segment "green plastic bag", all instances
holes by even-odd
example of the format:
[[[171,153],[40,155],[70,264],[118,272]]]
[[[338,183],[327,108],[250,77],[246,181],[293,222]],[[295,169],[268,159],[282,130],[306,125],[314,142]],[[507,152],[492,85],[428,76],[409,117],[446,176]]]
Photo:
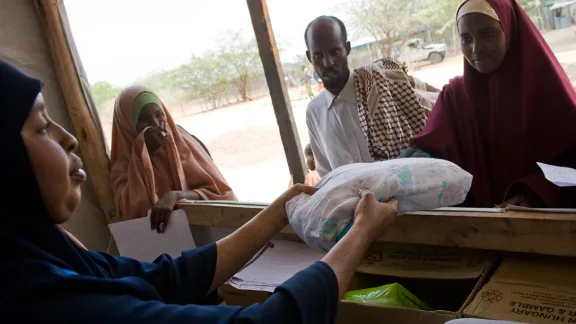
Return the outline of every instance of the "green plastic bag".
[[[348,292],[344,295],[344,300],[355,302],[370,303],[378,305],[385,306],[408,308],[429,311],[432,309],[401,285],[397,283],[390,284],[378,287],[352,291]]]

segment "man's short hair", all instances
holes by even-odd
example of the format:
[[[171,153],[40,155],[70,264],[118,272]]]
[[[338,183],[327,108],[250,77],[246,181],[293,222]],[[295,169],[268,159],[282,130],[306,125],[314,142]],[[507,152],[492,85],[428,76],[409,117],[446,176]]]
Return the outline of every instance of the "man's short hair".
[[[311,144],[307,144],[305,148],[304,152],[307,158],[308,157],[313,157],[313,152],[311,146]]]
[[[341,33],[341,38],[344,43],[348,42],[347,41],[347,31],[345,26],[343,22],[338,18],[334,16],[328,16],[324,15],[318,17],[309,23],[305,30],[304,37],[307,48],[309,47],[308,44],[308,40],[307,38],[308,32],[313,23],[321,19],[328,19],[333,21],[337,23],[339,26]]]

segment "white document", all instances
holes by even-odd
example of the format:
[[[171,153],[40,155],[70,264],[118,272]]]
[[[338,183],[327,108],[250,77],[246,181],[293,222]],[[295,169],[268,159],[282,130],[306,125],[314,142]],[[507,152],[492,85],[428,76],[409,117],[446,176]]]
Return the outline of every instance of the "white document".
[[[571,168],[565,167],[560,167],[546,164],[542,163],[537,163],[542,170],[546,179],[560,187],[565,187],[576,186],[576,170]]]
[[[504,208],[497,208],[499,207],[491,208],[481,208],[459,207],[442,207],[440,208],[430,210],[432,211],[436,211],[457,212],[476,212],[497,213],[503,213],[507,210]]]
[[[554,213],[561,213],[576,214],[576,209],[568,208],[532,208],[520,206],[512,205],[508,205],[507,208],[508,210],[515,211],[537,212]]]
[[[127,221],[109,224],[109,228],[114,238],[121,255],[145,262],[150,262],[154,260],[162,254],[167,254],[174,258],[180,256],[182,252],[196,247],[191,233],[187,217],[183,210],[177,210],[172,213],[167,227],[164,233],[158,233],[150,228],[150,219],[149,215],[146,217]]]
[[[272,241],[273,246],[269,248],[249,265],[231,278],[229,282],[232,286],[238,289],[265,291],[273,292],[275,288],[290,278],[298,272],[305,269],[322,258],[325,254],[312,249],[303,243],[287,241]]]

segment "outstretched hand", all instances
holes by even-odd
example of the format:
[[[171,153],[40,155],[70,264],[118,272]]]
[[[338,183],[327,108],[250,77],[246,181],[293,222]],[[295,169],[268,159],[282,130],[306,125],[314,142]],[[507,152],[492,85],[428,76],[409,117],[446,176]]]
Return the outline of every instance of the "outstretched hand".
[[[359,193],[361,197],[360,201],[356,208],[355,212],[354,221],[355,225],[374,231],[377,236],[380,236],[394,221],[398,213],[398,201],[394,198],[384,203],[378,201],[372,193],[366,190],[360,189]]]
[[[287,190],[271,203],[263,212],[265,211],[277,216],[287,223],[287,216],[285,208],[286,203],[293,198],[302,193],[312,195],[319,189],[301,184],[296,184]]]

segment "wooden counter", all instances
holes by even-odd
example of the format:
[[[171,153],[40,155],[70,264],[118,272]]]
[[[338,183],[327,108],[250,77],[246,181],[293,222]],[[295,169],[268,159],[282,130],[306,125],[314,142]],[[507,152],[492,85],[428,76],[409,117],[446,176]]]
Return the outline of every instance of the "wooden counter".
[[[399,216],[397,220],[379,241],[383,241],[496,250],[545,254],[576,257],[576,213],[562,213],[513,211],[491,212],[456,210],[438,210],[412,213]],[[186,211],[190,224],[217,227],[239,228],[268,205],[264,204],[235,202],[187,201],[180,204],[180,208]],[[289,226],[282,231],[286,233],[294,233]]]

